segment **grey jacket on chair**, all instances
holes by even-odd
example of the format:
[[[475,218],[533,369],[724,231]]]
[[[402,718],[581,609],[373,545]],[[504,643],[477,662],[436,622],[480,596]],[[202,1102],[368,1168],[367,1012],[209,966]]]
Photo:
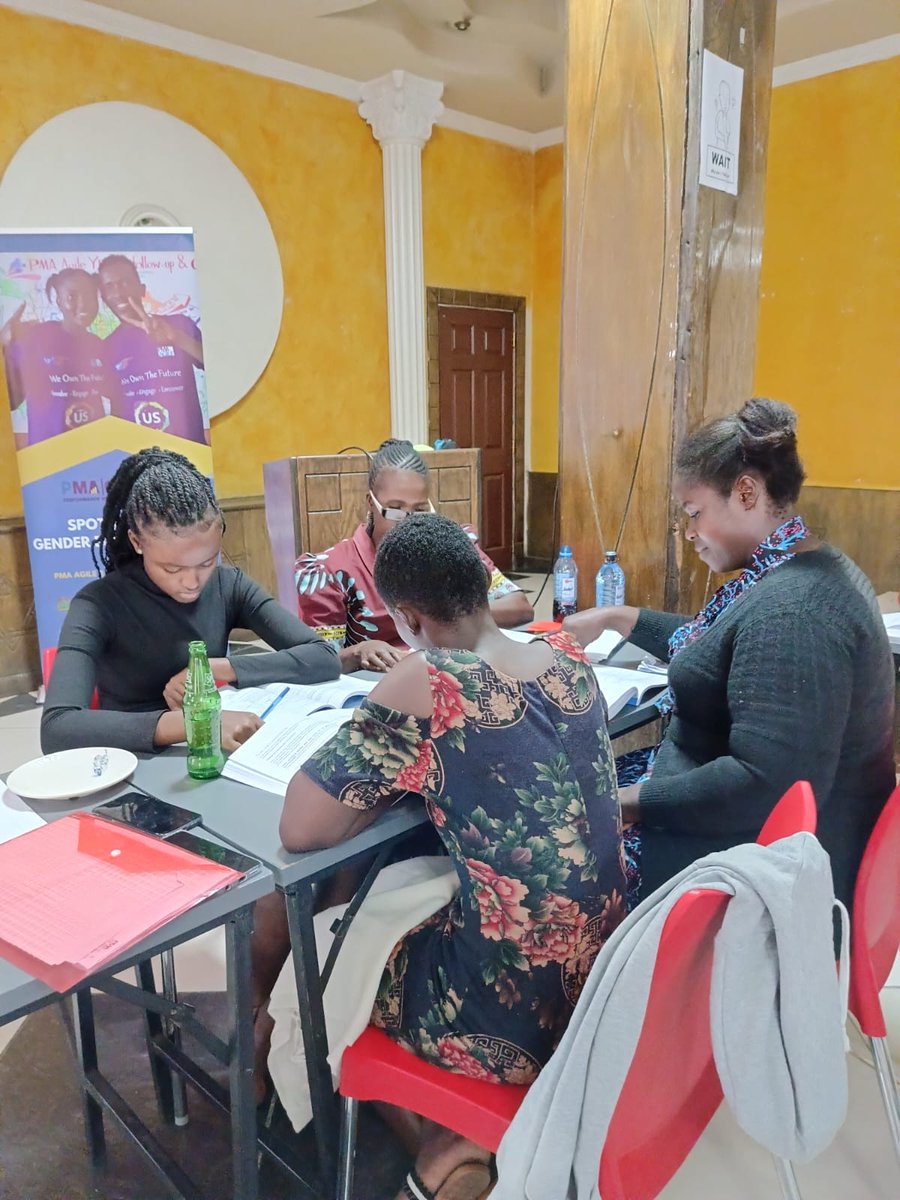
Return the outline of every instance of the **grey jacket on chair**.
[[[767,847],[749,843],[700,859],[646,899],[623,923],[599,954],[560,1046],[538,1078],[506,1134],[497,1155],[499,1179],[491,1200],[596,1200],[599,1161],[605,1137],[640,1035],[659,940],[667,914],[680,896],[693,888],[719,889],[731,895],[715,945],[711,992],[711,1026],[714,1055],[725,1098],[742,1128],[774,1154],[800,1163],[812,1159],[828,1145],[846,1117],[847,1081],[844,1026],[845,1009],[834,961],[832,916],[833,888],[828,857],[811,834],[799,834]],[[678,1037],[678,1014],[672,1013],[672,1037]]]

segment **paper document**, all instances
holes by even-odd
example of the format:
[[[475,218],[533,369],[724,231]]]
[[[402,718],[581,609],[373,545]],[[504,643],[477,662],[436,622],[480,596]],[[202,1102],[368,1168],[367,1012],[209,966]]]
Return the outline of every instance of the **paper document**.
[[[0,783],[0,843],[4,843],[45,824],[44,820],[30,809],[24,801]]]
[[[285,706],[283,702],[268,721],[228,758],[222,773],[227,777],[282,796],[286,794],[288,783],[302,764],[327,742],[340,726],[351,720],[353,714],[351,709],[328,709],[316,712],[298,719],[295,713],[283,711]]]
[[[622,644],[625,639],[618,633],[613,630],[605,630],[598,637],[585,646],[585,653],[591,662],[602,662],[609,658]]]
[[[653,693],[662,691],[666,686],[666,678],[657,674],[615,667],[594,666],[593,670],[601,691],[606,701],[609,719],[615,716],[628,704],[639,703]]]
[[[352,676],[342,676],[335,680],[316,685],[302,685],[278,683],[240,689],[224,688],[220,690],[223,710],[228,711],[251,712],[260,717],[277,701],[270,714],[270,718],[289,712],[296,720],[321,709],[337,709],[357,706],[376,685],[378,681],[363,679]],[[278,701],[279,695],[287,688],[287,694]]]
[[[0,847],[0,955],[57,990],[66,990],[112,961],[136,942],[206,897],[240,879],[239,873],[164,841],[86,813],[76,813],[44,825]]]
[[[895,613],[883,613],[882,617],[892,651],[896,654],[900,654],[900,612]]]

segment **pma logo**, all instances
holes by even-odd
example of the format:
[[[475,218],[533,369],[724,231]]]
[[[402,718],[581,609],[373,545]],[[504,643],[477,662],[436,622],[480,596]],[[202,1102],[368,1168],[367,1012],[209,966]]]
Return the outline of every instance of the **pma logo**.
[[[56,604],[56,608],[59,613],[67,613],[70,606],[70,598],[66,597],[58,597]]]
[[[106,496],[110,480],[94,478],[73,478],[62,482],[62,496],[64,501],[74,501],[95,499]]]

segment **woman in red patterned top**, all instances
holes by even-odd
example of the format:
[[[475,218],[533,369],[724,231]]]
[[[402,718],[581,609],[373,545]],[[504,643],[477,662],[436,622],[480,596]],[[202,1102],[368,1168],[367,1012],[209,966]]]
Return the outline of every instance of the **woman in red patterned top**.
[[[413,512],[434,512],[428,493],[428,469],[409,441],[387,439],[371,457],[368,479],[368,513],[366,522],[359,525],[353,535],[320,554],[306,553],[296,563],[295,570],[300,618],[323,637],[338,644],[344,672],[362,669],[385,671],[399,661],[405,650],[404,643],[376,588],[373,575],[376,551],[385,533]],[[478,545],[475,529],[463,526],[473,543],[490,578],[489,599],[493,618],[500,627],[512,627],[533,620],[534,612],[524,592],[502,574]]]

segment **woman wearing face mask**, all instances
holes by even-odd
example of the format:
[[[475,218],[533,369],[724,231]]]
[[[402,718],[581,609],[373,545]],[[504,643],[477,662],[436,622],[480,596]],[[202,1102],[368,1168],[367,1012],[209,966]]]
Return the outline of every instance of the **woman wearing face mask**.
[[[339,668],[336,652],[241,571],[218,563],[225,523],[209,481],[183,455],[153,447],[124,459],[110,482],[95,552],[103,575],[74,596],[62,629],[41,723],[41,740],[44,753],[100,743],[146,753],[185,740],[185,727],[181,707],[189,642],[198,638],[206,642],[215,679],[240,687],[275,682],[312,683],[337,677]],[[273,652],[227,659],[228,636],[233,628],[249,628],[273,647]],[[260,725],[255,715],[222,712],[222,746],[232,750]],[[90,707],[95,686],[99,694],[100,709]]]
[[[66,268],[49,277],[45,288],[47,297],[55,302],[62,319],[58,321],[23,322],[24,303],[0,331],[0,341],[4,348],[16,449],[23,449],[106,416],[114,387],[103,367],[101,359],[101,340],[89,330],[99,311],[97,277],[79,268]]]
[[[295,569],[300,617],[323,637],[337,644],[344,672],[365,669],[385,671],[398,662],[405,650],[403,641],[376,588],[373,574],[376,552],[384,535],[410,513],[434,513],[429,496],[428,468],[410,442],[388,438],[369,459],[367,520],[353,534],[321,554],[307,553],[298,560]],[[473,527],[464,526],[490,577],[489,599],[493,618],[501,627],[511,627],[533,620],[533,610],[525,594],[496,568],[479,546]]]
[[[736,414],[706,425],[686,441],[677,456],[674,492],[686,516],[686,538],[712,572],[741,574],[723,584],[696,618],[625,606],[589,610],[567,619],[563,626],[585,644],[609,628],[669,663],[669,690],[661,706],[672,718],[655,758],[639,751],[619,761],[623,819],[639,823],[626,832],[630,900],[645,895],[702,855],[754,840],[781,794],[799,778],[812,782],[818,805],[818,837],[831,857],[836,895],[849,905],[862,850],[894,782],[892,735],[894,687],[891,656],[871,585],[852,560],[811,533],[796,510],[804,472],[798,455],[794,411],[776,401],[753,399]]]

